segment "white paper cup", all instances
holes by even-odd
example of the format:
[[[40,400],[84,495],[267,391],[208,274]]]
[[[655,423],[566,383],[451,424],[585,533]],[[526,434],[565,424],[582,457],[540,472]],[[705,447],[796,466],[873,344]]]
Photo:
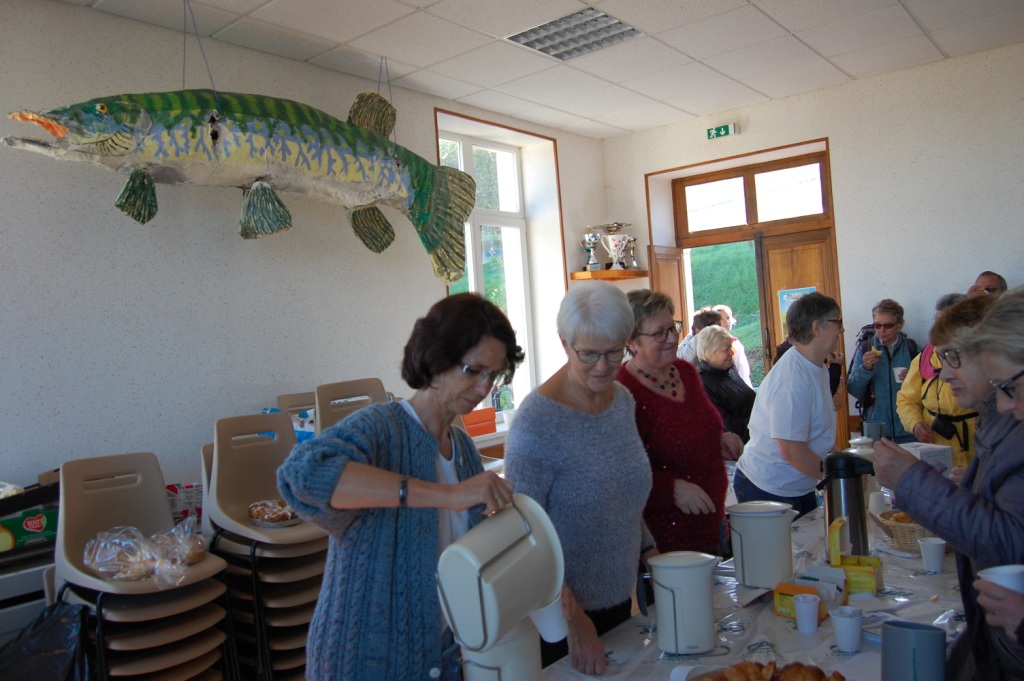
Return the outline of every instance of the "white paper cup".
[[[918,539],[918,542],[921,553],[925,571],[933,573],[942,572],[945,557],[946,541],[937,537],[926,537]]]
[[[811,594],[798,594],[793,597],[794,607],[798,631],[803,634],[812,634],[816,632],[818,627],[818,620],[820,596]]]
[[[1024,593],[1024,565],[1016,564],[986,568],[977,572],[978,576],[982,578],[1019,593]]]
[[[530,618],[544,640],[550,643],[555,643],[565,639],[568,633],[568,626],[563,612],[561,595],[548,604],[539,609],[529,613]]]
[[[871,492],[869,496],[869,511],[878,517],[885,511],[890,510],[889,506],[889,502],[884,492]]]
[[[894,378],[897,384],[901,384],[908,370],[908,367],[893,367]]]
[[[859,651],[861,643],[862,631],[862,611],[858,608],[851,606],[840,606],[833,608],[830,612],[837,647],[840,651],[850,653]]]

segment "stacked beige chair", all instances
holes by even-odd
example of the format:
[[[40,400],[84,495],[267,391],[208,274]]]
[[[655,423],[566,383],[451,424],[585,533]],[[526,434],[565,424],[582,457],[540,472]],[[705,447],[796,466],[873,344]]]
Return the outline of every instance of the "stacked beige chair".
[[[247,509],[252,502],[281,498],[276,483],[276,472],[296,443],[289,414],[278,412],[219,419],[215,425],[215,442],[202,448],[204,479],[204,533],[209,533],[211,550],[229,562],[224,575],[231,601],[231,615],[237,639],[239,664],[243,677],[261,681],[303,679],[305,671],[305,648],[308,629],[319,593],[326,559],[327,538],[322,529],[301,521],[298,525],[267,529],[251,523]]]
[[[316,405],[315,424],[317,436],[324,430],[336,424],[355,411],[372,403],[389,401],[389,396],[380,378],[365,378],[320,385],[315,390],[315,401]]]
[[[184,582],[161,591],[152,578],[135,581],[110,581],[97,576],[84,563],[84,548],[97,534],[119,526],[135,526],[146,536],[172,529],[174,524],[159,463],[153,453],[134,453],[73,460],[62,464],[54,584],[58,588],[56,598],[89,606],[90,637],[95,641],[96,678],[105,679],[116,677],[170,681],[177,679],[236,679],[237,672],[230,618],[226,618],[226,585],[214,578],[226,570],[226,561],[208,553],[200,562],[186,569]]]

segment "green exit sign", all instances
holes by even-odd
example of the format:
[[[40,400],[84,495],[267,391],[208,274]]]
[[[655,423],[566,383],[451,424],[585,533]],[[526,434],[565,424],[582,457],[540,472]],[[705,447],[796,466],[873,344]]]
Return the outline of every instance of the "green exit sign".
[[[715,139],[721,137],[737,134],[737,129],[735,124],[728,124],[707,129],[707,139]]]

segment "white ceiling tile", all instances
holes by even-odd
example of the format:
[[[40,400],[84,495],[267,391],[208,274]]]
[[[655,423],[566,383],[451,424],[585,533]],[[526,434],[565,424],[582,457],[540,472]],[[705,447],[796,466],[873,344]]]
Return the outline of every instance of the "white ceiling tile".
[[[599,139],[608,139],[621,136],[628,134],[627,130],[595,121],[591,120],[586,120],[564,127],[568,131],[582,135]]]
[[[849,77],[823,58],[815,58],[804,62],[788,65],[782,70],[759,74],[743,81],[750,87],[773,98],[784,97],[850,81]]]
[[[865,78],[906,68],[910,68],[942,59],[942,54],[926,36],[920,35],[839,55],[829,60],[835,65],[854,78]]]
[[[431,66],[432,71],[484,86],[490,87],[556,66],[560,61],[520,46],[503,41],[494,41],[483,46]]]
[[[599,4],[598,9],[614,17],[631,25],[649,35],[699,21],[715,15],[730,11],[748,5],[747,0],[607,0]]]
[[[751,104],[768,100],[764,95],[701,64],[691,64],[679,71],[669,87],[657,98],[674,107],[695,115],[700,115]]]
[[[549,106],[585,117],[598,118],[622,110],[653,103],[651,99],[645,96],[615,85],[609,85],[551,102]]]
[[[428,66],[481,46],[492,40],[487,36],[423,12],[417,12],[349,42],[349,46],[419,66]]]
[[[560,111],[543,106],[536,106],[536,107],[519,112],[515,115],[519,118],[556,128],[563,128],[574,123],[577,123],[586,119],[566,112]]]
[[[382,64],[382,58],[348,47],[342,46],[317,56],[310,60],[312,63],[347,74],[385,83],[392,81],[419,69],[418,67],[391,59]]]
[[[268,0],[201,0],[201,3],[197,2],[192,5],[197,6],[201,4],[238,14],[246,14],[255,10],[267,3]]]
[[[421,70],[402,77],[394,81],[394,85],[416,91],[454,100],[480,90],[479,86],[424,70]]]
[[[578,0],[516,0],[512,2],[508,0],[442,0],[429,8],[430,13],[497,38],[503,38],[585,9],[587,4]]]
[[[97,1],[95,0],[61,0],[65,3],[81,6],[88,6]]]
[[[788,35],[787,31],[752,5],[741,8],[700,21],[656,34],[658,39],[696,59],[702,59]]]
[[[250,19],[244,18],[213,35],[216,39],[267,53],[274,54],[297,60],[308,60],[333,48],[334,43],[306,34],[286,29]]]
[[[655,71],[675,67],[692,61],[690,57],[650,37],[645,36],[631,39],[612,46],[571,60],[572,67],[589,73],[614,83],[618,83],[645,75]]]
[[[1008,44],[1024,41],[1024,10],[1019,10],[933,31],[931,37],[947,56],[959,56]]]
[[[664,103],[653,101],[644,105],[620,111],[604,116],[596,116],[597,121],[634,132],[662,126],[694,117]]]
[[[545,71],[533,74],[496,86],[497,90],[541,104],[546,104],[607,85],[605,81],[563,65],[559,65]]]
[[[374,0],[370,2],[339,2],[335,0],[274,0],[251,14],[253,18],[341,43],[370,32],[382,25],[413,13],[413,9],[394,0]]]
[[[113,14],[181,31],[184,25],[190,34],[197,31],[201,36],[211,35],[237,19],[238,15],[198,4],[191,4],[192,12],[186,19],[182,3],[163,0],[103,0],[93,6],[97,9]],[[196,22],[193,26],[193,14]]]
[[[898,0],[755,0],[757,7],[794,33],[900,4]]]
[[[819,56],[793,36],[786,36],[709,58],[703,61],[709,66],[737,80],[744,81],[754,75],[782,70],[789,65],[803,62]]]
[[[908,13],[899,5],[860,15],[807,30],[797,34],[798,38],[802,40],[821,55],[829,57],[895,41],[917,35],[923,36],[921,29]]]
[[[1021,0],[904,0],[904,4],[910,13],[926,31],[932,31],[985,18],[1003,14],[1021,9]]]
[[[493,90],[482,90],[463,97],[459,97],[458,101],[466,103],[484,109],[511,115],[515,115],[529,109],[535,108],[537,104]]]

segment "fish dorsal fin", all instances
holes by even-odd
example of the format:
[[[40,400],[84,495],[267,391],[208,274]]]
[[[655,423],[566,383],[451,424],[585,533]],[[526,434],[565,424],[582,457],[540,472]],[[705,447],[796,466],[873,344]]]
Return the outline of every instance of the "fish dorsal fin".
[[[362,206],[352,210],[350,216],[352,226],[355,233],[368,249],[376,253],[381,253],[392,243],[395,237],[394,229],[380,210],[374,206]]]
[[[367,92],[358,95],[349,112],[348,122],[367,129],[385,138],[389,137],[394,129],[396,117],[396,110],[393,105],[377,93]]]

